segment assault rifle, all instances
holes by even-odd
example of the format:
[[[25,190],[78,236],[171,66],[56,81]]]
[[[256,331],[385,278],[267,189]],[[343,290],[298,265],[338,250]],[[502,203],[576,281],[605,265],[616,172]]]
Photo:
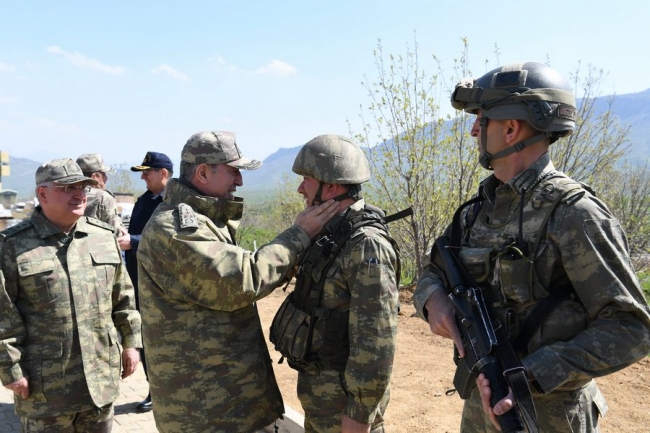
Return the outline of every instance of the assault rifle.
[[[531,394],[525,376],[525,371],[515,354],[500,322],[493,317],[484,299],[482,291],[460,264],[454,253],[448,247],[448,237],[440,237],[434,243],[451,290],[448,297],[453,304],[465,354],[464,358],[454,357],[457,367],[453,382],[454,386],[462,399],[467,399],[476,385],[475,380],[480,372],[489,380],[492,392],[490,402],[492,406],[508,395],[510,385],[517,400],[517,407],[497,417],[503,433],[537,432],[536,416]],[[518,410],[520,410],[528,430],[524,426]],[[522,393],[525,397],[520,400]]]

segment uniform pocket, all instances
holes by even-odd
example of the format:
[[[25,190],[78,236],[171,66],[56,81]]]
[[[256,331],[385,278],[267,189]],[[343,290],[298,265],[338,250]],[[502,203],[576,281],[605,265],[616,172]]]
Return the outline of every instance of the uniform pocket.
[[[531,300],[532,296],[531,289],[529,285],[529,275],[531,263],[527,258],[512,259],[505,255],[496,259],[494,277],[492,285],[500,288],[502,294],[507,301],[512,301],[520,303],[525,303]]]
[[[93,268],[97,278],[98,283],[103,290],[111,291],[114,278],[117,266],[120,264],[121,260],[117,251],[108,250],[104,251],[91,251],[90,255],[92,256]]]
[[[109,362],[112,378],[114,384],[118,384],[120,379],[121,368],[122,362],[122,352],[121,347],[119,343],[119,338],[117,333],[115,329],[108,332],[109,345],[108,349],[109,353]]]
[[[491,258],[493,250],[492,248],[469,248],[465,247],[460,249],[459,256],[460,261],[468,272],[478,284],[487,280],[490,272],[491,262]]]
[[[61,342],[48,342],[29,345],[25,347],[26,355],[26,365],[29,378],[30,394],[30,398],[37,402],[54,401],[61,399],[66,394],[65,367],[62,359],[63,353],[63,348]]]
[[[23,289],[26,296],[37,304],[57,299],[61,295],[62,289],[58,278],[59,262],[55,256],[51,256],[34,259],[21,261],[20,258],[17,262],[18,273],[20,277],[20,284]]]
[[[310,327],[313,319],[311,316],[297,308],[293,301],[292,293],[284,301],[273,320],[270,332],[270,340],[274,345],[276,350],[291,361],[303,361],[309,350],[309,345]]]

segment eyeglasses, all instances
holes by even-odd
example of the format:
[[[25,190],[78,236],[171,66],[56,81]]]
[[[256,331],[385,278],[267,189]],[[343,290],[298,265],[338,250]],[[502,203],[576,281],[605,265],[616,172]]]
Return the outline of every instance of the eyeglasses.
[[[48,188],[57,188],[63,190],[64,193],[82,192],[86,193],[90,192],[91,188],[90,186],[86,185],[46,185],[43,187]]]
[[[144,173],[148,174],[152,172],[157,172],[161,171],[161,168],[150,168],[142,171]]]

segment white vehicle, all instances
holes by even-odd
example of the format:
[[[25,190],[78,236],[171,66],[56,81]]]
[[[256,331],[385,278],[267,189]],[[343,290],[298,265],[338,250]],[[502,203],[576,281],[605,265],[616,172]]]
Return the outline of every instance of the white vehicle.
[[[118,212],[120,216],[125,227],[128,229],[129,224],[132,212],[134,205],[135,204],[131,203],[118,202],[117,204],[118,208]]]

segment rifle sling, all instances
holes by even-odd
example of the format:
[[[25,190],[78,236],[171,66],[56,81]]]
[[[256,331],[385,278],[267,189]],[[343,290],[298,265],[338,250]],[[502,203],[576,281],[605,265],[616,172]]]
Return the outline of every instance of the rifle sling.
[[[522,419],[527,428],[529,433],[538,433],[537,420],[536,412],[525,368],[517,356],[512,346],[508,343],[508,339],[505,330],[503,326],[499,326],[494,330],[499,343],[497,347],[497,356],[500,360],[504,371],[504,375],[515,397],[516,402],[519,408]],[[507,342],[502,345],[501,342]]]
[[[393,214],[384,217],[383,219],[385,223],[389,223],[406,217],[414,214],[413,209],[414,208],[410,207],[409,207]]]

